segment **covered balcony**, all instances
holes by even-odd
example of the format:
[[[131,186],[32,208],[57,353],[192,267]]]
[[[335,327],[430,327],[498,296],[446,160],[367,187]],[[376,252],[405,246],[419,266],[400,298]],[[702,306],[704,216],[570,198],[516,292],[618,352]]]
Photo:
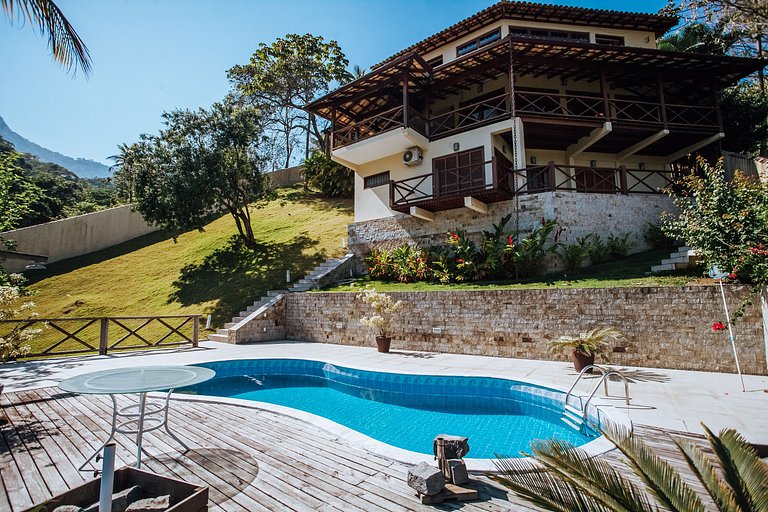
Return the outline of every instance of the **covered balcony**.
[[[517,195],[559,191],[578,193],[622,194],[662,194],[664,188],[672,186],[679,177],[674,171],[655,169],[636,169],[625,167],[609,168],[565,165],[552,162],[542,165],[534,165],[514,170],[510,161],[498,152],[491,160],[464,161],[453,167],[436,166],[433,172],[390,182],[390,206],[392,210],[417,216],[428,217],[424,212],[430,213],[464,207],[483,212],[485,204],[513,199]]]

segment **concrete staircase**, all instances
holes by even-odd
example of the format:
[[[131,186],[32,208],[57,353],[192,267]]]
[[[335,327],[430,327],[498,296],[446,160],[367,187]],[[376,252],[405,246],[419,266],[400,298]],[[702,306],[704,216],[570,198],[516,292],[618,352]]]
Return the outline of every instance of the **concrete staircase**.
[[[215,334],[208,334],[208,340],[212,341],[229,342],[229,329],[234,327],[247,319],[260,310],[275,303],[284,295],[288,293],[303,292],[313,289],[317,289],[324,285],[331,284],[328,278],[331,273],[342,265],[348,262],[354,255],[348,254],[341,258],[332,258],[327,260],[316,267],[308,274],[294,283],[286,290],[271,290],[264,296],[242,311],[229,322],[224,324],[223,328],[217,329]]]
[[[661,264],[657,265],[651,267],[651,272],[662,272],[688,268],[695,266],[698,262],[698,258],[694,249],[686,246],[681,246],[676,251],[671,253],[670,257],[661,261]]]

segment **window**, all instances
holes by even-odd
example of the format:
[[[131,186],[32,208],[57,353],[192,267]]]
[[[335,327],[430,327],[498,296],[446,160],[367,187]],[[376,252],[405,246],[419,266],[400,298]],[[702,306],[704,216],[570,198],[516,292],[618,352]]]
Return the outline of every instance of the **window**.
[[[464,55],[474,50],[484,46],[501,38],[501,30],[499,28],[475,39],[458,46],[456,51],[457,57]]]
[[[381,186],[389,184],[390,180],[390,174],[389,170],[384,172],[378,173],[364,178],[364,189],[367,189]]]
[[[624,46],[625,44],[624,38],[620,36],[615,36],[595,34],[595,42],[596,44],[616,46]]]
[[[564,41],[585,42],[589,42],[589,33],[585,32],[575,32],[559,30],[539,29],[531,29],[523,27],[515,27],[511,26],[509,29],[511,35],[518,37]]]
[[[443,196],[460,194],[464,192],[485,188],[484,157],[484,147],[480,147],[432,159],[433,170],[436,180],[437,195]]]
[[[432,67],[433,68],[434,68],[443,64],[443,56],[441,55],[439,56],[434,58],[426,62]]]

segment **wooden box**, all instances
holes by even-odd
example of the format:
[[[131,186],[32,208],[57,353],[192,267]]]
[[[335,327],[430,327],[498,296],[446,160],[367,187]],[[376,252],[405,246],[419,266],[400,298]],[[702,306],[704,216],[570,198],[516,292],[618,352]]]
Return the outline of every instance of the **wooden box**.
[[[166,512],[204,512],[208,510],[208,497],[209,491],[207,486],[201,486],[130,467],[126,467],[115,471],[113,492],[118,492],[136,485],[141,486],[148,496],[157,496],[170,495],[170,507]],[[96,478],[28,509],[23,512],[49,512],[62,505],[75,505],[85,507],[99,501],[100,478]]]

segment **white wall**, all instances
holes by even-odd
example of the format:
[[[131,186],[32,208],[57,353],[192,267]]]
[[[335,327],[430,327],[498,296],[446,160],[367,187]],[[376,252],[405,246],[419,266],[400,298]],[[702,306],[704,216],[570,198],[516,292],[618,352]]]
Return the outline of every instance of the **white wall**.
[[[97,251],[157,230],[159,228],[151,226],[128,204],[118,207],[1,233],[0,237],[17,242],[16,251],[29,254],[47,256],[49,263]],[[9,272],[20,272],[30,261],[8,259],[3,264]]]

